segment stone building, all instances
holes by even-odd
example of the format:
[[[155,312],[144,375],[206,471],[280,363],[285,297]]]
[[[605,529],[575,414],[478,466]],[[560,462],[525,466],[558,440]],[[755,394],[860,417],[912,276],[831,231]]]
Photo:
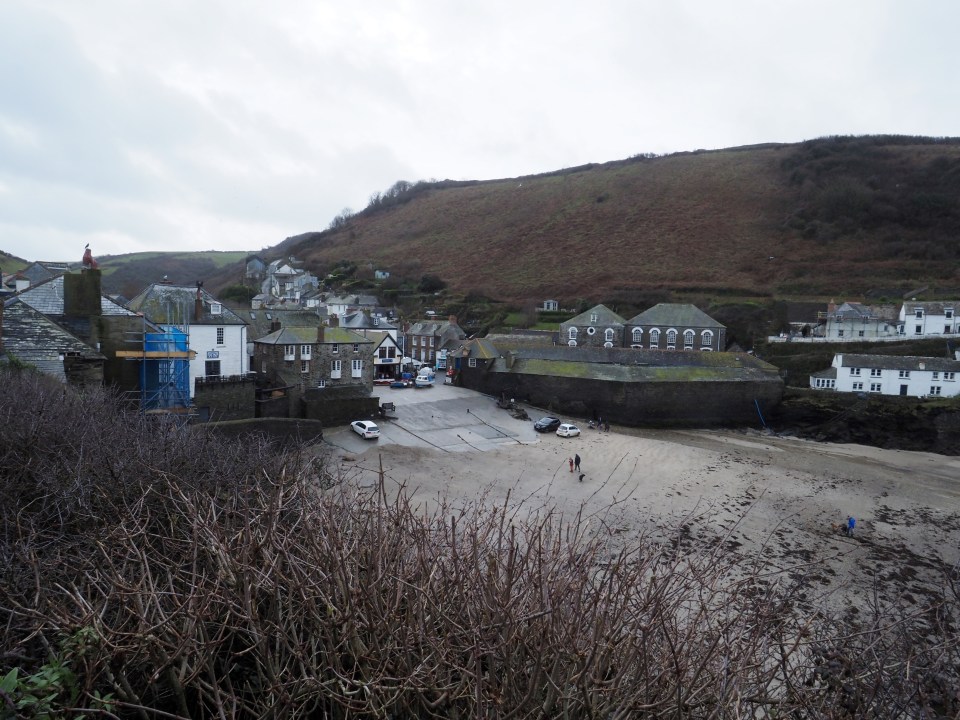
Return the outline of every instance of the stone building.
[[[690,350],[719,352],[724,350],[726,346],[725,327],[691,304],[669,303],[660,303],[624,322],[624,335],[623,346],[638,349]]]
[[[625,321],[622,317],[603,305],[599,304],[580,314],[560,324],[560,342],[570,347],[598,347],[613,348],[622,346]]]

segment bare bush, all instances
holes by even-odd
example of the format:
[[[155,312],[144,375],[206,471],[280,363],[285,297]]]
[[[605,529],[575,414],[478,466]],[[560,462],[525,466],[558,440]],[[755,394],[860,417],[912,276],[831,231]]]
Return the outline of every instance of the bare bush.
[[[14,472],[2,487],[3,534],[0,606],[2,666],[34,670],[56,656],[76,674],[78,706],[111,692],[113,712],[144,717],[329,717],[876,718],[953,716],[957,711],[958,653],[952,606],[946,601],[913,618],[879,608],[869,622],[860,623],[799,611],[793,581],[738,561],[715,545],[681,549],[681,543],[660,545],[643,538],[625,541],[599,518],[561,517],[546,507],[439,502],[432,510],[413,505],[403,490],[316,482],[334,469],[256,441],[229,443],[196,429],[153,423],[119,412],[107,394],[82,396],[19,374],[4,381],[0,453]],[[62,643],[82,632],[85,642]],[[36,406],[36,416],[14,409]]]

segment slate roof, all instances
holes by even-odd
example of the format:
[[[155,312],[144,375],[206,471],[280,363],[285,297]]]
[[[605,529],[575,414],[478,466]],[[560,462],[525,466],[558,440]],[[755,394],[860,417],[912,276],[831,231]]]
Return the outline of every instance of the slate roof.
[[[810,377],[813,378],[837,379],[837,368],[833,367],[828,368],[828,369],[813,373],[811,373]]]
[[[960,309],[960,301],[908,301],[903,304],[907,314],[913,314],[918,309],[923,309],[926,314],[943,315],[945,309],[951,309],[956,310]]]
[[[237,314],[249,324],[248,331],[248,337],[251,341],[271,333],[271,326],[274,321],[279,321],[282,327],[293,327],[312,328],[315,335],[316,328],[323,323],[323,319],[315,309],[306,310],[295,306],[291,309],[272,307],[268,308],[262,307],[256,310],[238,310]]]
[[[481,359],[492,359],[500,357],[500,351],[493,343],[484,338],[474,338],[467,341],[462,347],[462,357]]]
[[[713,319],[694,305],[682,303],[660,303],[626,321],[626,325],[662,326],[660,327],[673,326],[713,328],[725,328],[725,326]]]
[[[129,309],[142,313],[151,320],[158,323],[180,325],[184,324],[215,325],[221,326],[246,324],[242,318],[205,290],[200,289],[201,302],[201,310],[198,316],[196,306],[197,288],[154,282],[130,301]],[[212,304],[219,304],[222,312],[216,315],[211,313]]]
[[[344,314],[339,321],[341,327],[358,329],[381,330],[396,330],[397,326],[390,323],[383,317],[375,319],[363,312],[356,312],[354,313]]]
[[[66,382],[63,361],[60,354],[75,354],[86,360],[106,360],[103,355],[84,343],[52,320],[30,306],[20,297],[14,297],[4,301],[3,330],[3,344],[5,352],[23,362],[33,366],[45,374],[55,377],[61,381]]]
[[[46,315],[61,316],[65,314],[64,305],[64,276],[60,275],[26,289],[16,296],[34,309]],[[136,316],[137,313],[121,305],[105,295],[101,295],[101,314],[116,316]]]
[[[283,327],[281,329],[255,340],[255,343],[275,345],[317,344],[317,327]],[[337,327],[325,327],[323,344],[373,344],[373,340],[362,336],[348,329]]]
[[[918,371],[922,370],[935,371],[960,372],[960,360],[945,358],[913,356],[868,355],[845,354],[837,355],[840,359],[839,367],[852,367]]]
[[[598,304],[584,312],[562,323],[564,326],[575,325],[588,325],[593,324],[597,325],[624,324],[626,321],[619,315],[602,304]],[[598,318],[594,321],[590,320],[592,314],[596,314]]]

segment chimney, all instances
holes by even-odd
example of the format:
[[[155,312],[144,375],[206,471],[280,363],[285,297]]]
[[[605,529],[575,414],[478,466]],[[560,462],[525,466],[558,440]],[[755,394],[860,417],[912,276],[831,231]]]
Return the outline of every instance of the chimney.
[[[336,313],[329,316],[329,323],[330,327],[339,327],[339,319]]]
[[[282,326],[280,321],[276,319],[271,321],[270,328],[270,333],[272,333],[280,330]]]
[[[79,274],[71,273],[63,275],[63,288],[64,314],[68,316],[89,318],[101,316],[101,271],[97,269],[84,269]]]
[[[836,305],[835,300],[831,299],[828,304],[827,309],[828,314],[834,313],[836,309]]]
[[[325,341],[325,326],[322,322],[317,329],[317,343],[322,345]]]

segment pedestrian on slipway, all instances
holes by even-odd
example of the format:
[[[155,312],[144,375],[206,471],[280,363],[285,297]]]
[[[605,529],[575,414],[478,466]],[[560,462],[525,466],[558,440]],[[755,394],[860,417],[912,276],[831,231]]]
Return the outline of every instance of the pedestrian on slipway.
[[[572,473],[574,472],[574,459],[572,458],[568,458],[569,466],[571,474]]]
[[[580,470],[580,466],[581,460],[579,455],[575,453],[574,462],[574,467],[577,472],[581,471]]]

